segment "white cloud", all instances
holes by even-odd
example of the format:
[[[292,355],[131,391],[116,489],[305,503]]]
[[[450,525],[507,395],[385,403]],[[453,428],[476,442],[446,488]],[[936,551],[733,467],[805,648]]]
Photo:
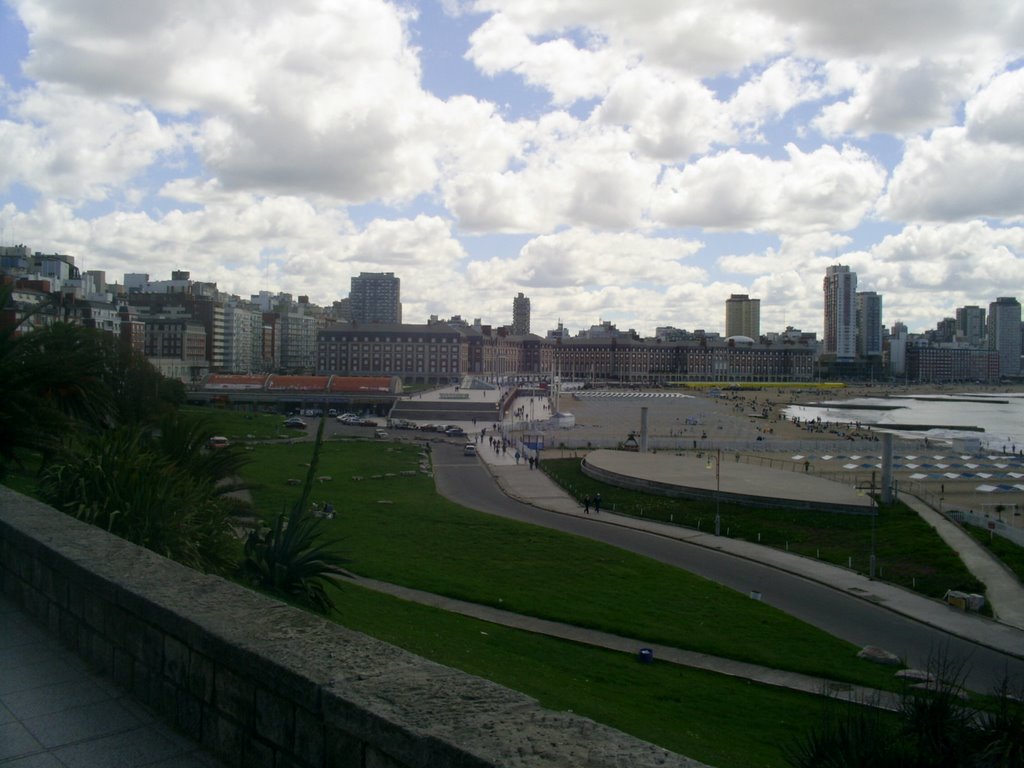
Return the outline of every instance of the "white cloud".
[[[495,13],[470,36],[470,46],[466,56],[484,73],[491,76],[505,72],[517,73],[530,85],[544,88],[549,91],[555,104],[562,105],[603,95],[612,76],[624,63],[619,55],[605,48],[583,49],[563,37],[534,43],[523,29],[517,26],[501,13]]]
[[[445,202],[466,231],[495,230],[505,232],[549,232],[562,225],[628,229],[639,225],[658,172],[658,165],[632,156],[630,138],[621,130],[593,124],[582,124],[564,113],[554,113],[545,117],[522,134],[524,152],[505,168],[493,167],[479,171],[466,169],[444,184]]]
[[[823,108],[813,125],[827,136],[850,135],[866,136],[876,132],[908,135],[923,132],[935,125],[948,125],[954,121],[958,105],[992,75],[994,63],[979,56],[970,57],[884,62],[874,65],[862,65],[854,83],[846,77],[847,71],[840,70],[843,84],[852,85],[853,93],[848,100],[834,103]]]
[[[929,139],[916,139],[908,142],[902,161],[894,170],[888,189],[879,206],[880,213],[892,220],[929,221],[951,221],[983,216],[1013,220],[1022,216],[1024,197],[1024,146],[992,143],[980,144],[971,142],[965,129],[956,127],[935,130]]]
[[[783,233],[796,233],[820,230],[846,230],[854,228],[869,211],[883,187],[885,176],[884,169],[863,152],[849,146],[839,150],[826,146],[806,154],[793,145],[787,145],[788,160],[778,161],[744,154],[732,149],[719,155],[706,157],[680,170],[670,170],[664,174],[652,206],[652,217],[668,226],[702,226],[715,229],[761,230]]]
[[[965,109],[968,138],[977,142],[991,141],[1019,145],[1024,144],[1024,68],[1003,73],[987,84],[985,88],[967,103]]]
[[[700,281],[706,276],[702,269],[686,265],[681,261],[700,250],[701,243],[673,238],[654,238],[632,233],[611,234],[594,232],[579,228],[534,238],[522,248],[517,258],[470,262],[467,272],[473,282],[536,287],[543,286],[558,290],[569,287],[592,289],[600,286],[644,282],[671,284]]]
[[[139,174],[160,158],[175,155],[183,144],[181,131],[173,126],[161,126],[153,112],[133,104],[115,101],[101,102],[71,93],[58,87],[42,86],[8,97],[8,112],[17,120],[0,120],[0,143],[4,148],[4,162],[0,166],[0,189],[16,182],[34,187],[44,194],[62,198],[102,200],[110,196],[114,189],[131,185]]]
[[[724,108],[709,89],[694,78],[679,78],[667,71],[644,66],[624,72],[612,83],[607,97],[595,112],[594,119],[602,123],[624,127],[628,130],[638,151],[646,156],[663,161],[684,160],[692,155],[705,152],[715,144],[728,143],[736,137]]]

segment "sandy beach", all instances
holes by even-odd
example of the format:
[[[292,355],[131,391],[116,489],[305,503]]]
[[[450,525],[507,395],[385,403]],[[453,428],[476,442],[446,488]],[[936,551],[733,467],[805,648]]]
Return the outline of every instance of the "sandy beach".
[[[558,410],[573,413],[577,425],[567,432],[578,446],[580,440],[593,442],[594,446],[607,445],[608,440],[627,441],[631,433],[638,436],[641,428],[641,409],[647,407],[648,433],[651,438],[672,438],[674,443],[688,447],[691,440],[702,446],[721,441],[753,441],[757,450],[745,452],[741,460],[759,462],[778,460],[780,465],[800,466],[810,458],[812,472],[824,473],[841,482],[863,483],[872,475],[866,457],[853,461],[821,460],[820,455],[835,454],[837,459],[847,452],[843,444],[853,439],[877,440],[879,433],[868,427],[840,422],[822,424],[796,423],[783,415],[787,406],[844,401],[853,399],[966,394],[1023,394],[1024,386],[984,387],[980,386],[913,386],[767,387],[760,389],[710,391],[706,389],[682,390],[688,397],[675,397],[653,390],[641,397],[609,390],[610,396],[563,393]],[[1024,508],[1024,491],[991,493],[980,489],[992,483],[941,469],[923,470],[912,467],[896,471],[899,487],[910,490],[936,507],[964,509],[985,514],[1003,506],[1010,515]],[[897,440],[897,463],[941,466],[950,459],[951,447],[939,441]],[[806,459],[793,446],[805,441],[835,441],[835,450],[815,452]],[[552,448],[557,446],[558,435],[551,435]],[[1018,513],[1016,520],[1024,526],[1024,520]]]

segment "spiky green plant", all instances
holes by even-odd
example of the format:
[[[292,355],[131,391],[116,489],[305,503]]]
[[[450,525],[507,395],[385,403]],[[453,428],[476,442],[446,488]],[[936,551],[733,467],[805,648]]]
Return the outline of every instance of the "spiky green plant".
[[[188,467],[178,464],[155,449],[143,431],[137,426],[117,429],[83,437],[75,443],[75,448],[45,469],[40,478],[40,490],[43,498],[56,507],[86,522],[194,568],[217,573],[227,573],[235,566],[234,545],[227,519],[228,507],[207,482],[196,482]]]
[[[313,483],[316,474],[323,438],[324,420],[321,420],[314,444],[313,454],[300,497],[289,512],[277,515],[268,530],[251,532],[245,544],[242,577],[256,587],[322,613],[327,613],[335,607],[325,588],[331,579],[344,573],[342,566],[348,562],[335,548],[333,544],[325,541],[325,526],[322,520],[315,518],[308,512]]]

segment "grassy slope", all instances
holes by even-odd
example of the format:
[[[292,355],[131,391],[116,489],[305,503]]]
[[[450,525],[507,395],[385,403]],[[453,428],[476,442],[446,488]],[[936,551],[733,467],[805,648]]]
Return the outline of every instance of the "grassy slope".
[[[660,643],[833,678],[879,685],[890,679],[886,672],[854,660],[855,648],[770,607],[688,573],[606,545],[460,508],[435,495],[430,477],[403,477],[396,473],[417,466],[418,448],[356,441],[328,443],[321,454],[320,472],[334,478],[316,489],[314,500],[334,502],[339,514],[331,524],[353,561],[351,569],[360,574],[453,597]],[[248,473],[265,481],[265,488],[253,491],[259,508],[266,511],[280,509],[296,493],[284,481],[302,468],[295,452],[310,446],[258,446]],[[377,466],[384,470],[376,480],[369,473]]]
[[[801,510],[755,508],[721,503],[722,534],[794,552],[867,573],[871,548],[870,517]],[[933,529],[903,503],[882,507],[876,521],[876,551],[880,578],[938,599],[949,589],[982,592],[984,587],[966,568],[953,551],[949,549]],[[578,458],[545,461],[541,467],[558,483],[578,497],[601,492],[604,506],[623,514],[640,515],[705,530],[712,526],[715,513],[715,502],[672,499],[625,490],[593,480],[582,473]]]
[[[339,587],[340,623],[391,642],[429,659],[490,679],[535,697],[542,705],[555,710],[569,710],[719,768],[785,765],[784,746],[819,717],[823,704],[819,698],[662,663],[641,664],[628,656],[501,627],[399,600],[348,584]]]

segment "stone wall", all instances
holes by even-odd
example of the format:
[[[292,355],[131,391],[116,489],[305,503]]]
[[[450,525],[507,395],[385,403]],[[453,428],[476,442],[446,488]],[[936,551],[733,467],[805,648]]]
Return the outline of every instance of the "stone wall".
[[[412,768],[422,766],[491,766],[621,768],[696,766],[694,762],[575,715],[547,710],[525,695],[429,661],[215,577],[202,575],[0,486],[0,589],[67,646],[229,765],[252,767]]]

